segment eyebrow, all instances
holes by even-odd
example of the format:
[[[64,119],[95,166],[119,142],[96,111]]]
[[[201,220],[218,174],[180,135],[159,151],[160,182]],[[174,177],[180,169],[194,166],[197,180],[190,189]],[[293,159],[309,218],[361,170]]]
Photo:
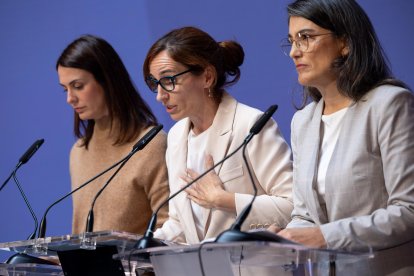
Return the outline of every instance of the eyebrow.
[[[167,76],[162,76],[163,75],[169,73],[167,74],[173,75],[176,71],[177,70],[169,69],[165,69],[161,71],[160,72],[159,74],[163,77],[161,77],[159,78],[165,77]],[[155,79],[156,80],[157,80],[154,75],[150,72],[149,76]]]
[[[303,30],[299,30],[296,34],[303,33],[314,33],[317,31],[313,29],[301,29]],[[288,34],[288,37],[290,38],[293,36],[290,34]]]
[[[69,86],[78,81],[85,81],[82,79],[75,79],[71,81],[68,83]],[[60,84],[60,85],[65,87],[65,85],[61,83]]]

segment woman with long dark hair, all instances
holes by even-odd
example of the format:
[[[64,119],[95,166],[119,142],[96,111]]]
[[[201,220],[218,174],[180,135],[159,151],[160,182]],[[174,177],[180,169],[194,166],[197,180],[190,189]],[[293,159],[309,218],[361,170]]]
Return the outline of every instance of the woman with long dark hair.
[[[346,250],[375,251],[375,258],[350,264],[343,272],[347,275],[413,275],[414,269],[414,177],[414,97],[405,84],[393,77],[387,64],[386,59],[370,20],[361,7],[353,0],[298,0],[288,5],[289,25],[288,36],[281,45],[285,53],[291,57],[296,67],[299,82],[304,88],[305,98],[312,101],[295,114],[291,124],[294,165],[294,207],[292,219],[287,228],[278,232],[281,236],[312,247]]]
[[[58,59],[56,66],[60,83],[66,92],[68,104],[74,109],[74,133],[79,138],[72,148],[70,156],[70,171],[73,190],[85,182],[123,158],[131,151],[134,144],[149,130],[157,124],[157,120],[134,86],[122,61],[110,44],[103,39],[92,35],[83,35],[69,44]],[[153,212],[168,196],[169,192],[165,162],[166,134],[162,131],[141,151],[131,158],[98,198],[94,207],[94,231],[107,230],[115,230],[143,234]],[[95,196],[110,176],[109,172],[73,194],[73,233],[84,232],[88,213]],[[167,208],[162,208],[158,216],[160,226],[167,217]]]

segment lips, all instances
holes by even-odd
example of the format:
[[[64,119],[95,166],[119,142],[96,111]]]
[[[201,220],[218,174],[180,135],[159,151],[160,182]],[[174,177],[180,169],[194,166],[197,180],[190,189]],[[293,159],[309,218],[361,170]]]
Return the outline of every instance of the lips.
[[[85,107],[74,107],[74,110],[78,113],[82,112]]]
[[[167,113],[168,112],[169,113],[173,112],[176,108],[176,105],[165,105]]]
[[[296,64],[296,69],[298,69],[298,70],[303,68],[307,66],[304,64]]]

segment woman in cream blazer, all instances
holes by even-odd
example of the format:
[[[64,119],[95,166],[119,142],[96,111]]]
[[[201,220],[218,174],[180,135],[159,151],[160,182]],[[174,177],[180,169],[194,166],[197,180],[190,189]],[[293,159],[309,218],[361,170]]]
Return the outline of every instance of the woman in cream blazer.
[[[242,47],[235,41],[216,42],[206,33],[194,27],[185,27],[172,31],[161,38],[150,48],[144,63],[144,75],[150,89],[157,94],[157,98],[166,108],[172,119],[178,121],[169,132],[166,159],[169,178],[170,192],[174,193],[241,145],[253,125],[263,112],[239,103],[222,88],[232,84],[241,76],[239,66],[243,63],[244,55]],[[154,234],[158,238],[190,243],[198,243],[206,238],[214,237],[229,228],[243,208],[251,201],[253,192],[252,184],[240,151],[192,186],[169,202],[169,219]],[[243,226],[243,231],[252,228],[263,228],[274,223],[284,228],[289,221],[293,206],[291,198],[292,180],[291,153],[275,122],[271,119],[261,132],[255,136],[247,147],[247,157],[259,195],[255,201],[251,212]]]

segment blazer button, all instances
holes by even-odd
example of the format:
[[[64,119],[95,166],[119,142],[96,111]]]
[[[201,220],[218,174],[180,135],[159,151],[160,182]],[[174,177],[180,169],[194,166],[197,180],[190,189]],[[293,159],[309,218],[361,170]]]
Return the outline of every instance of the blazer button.
[[[270,225],[271,224],[268,223],[264,224],[264,228],[268,228]]]
[[[263,228],[263,224],[257,224],[257,228],[259,229]]]
[[[256,229],[256,225],[254,224],[250,224],[249,227],[251,229]]]

